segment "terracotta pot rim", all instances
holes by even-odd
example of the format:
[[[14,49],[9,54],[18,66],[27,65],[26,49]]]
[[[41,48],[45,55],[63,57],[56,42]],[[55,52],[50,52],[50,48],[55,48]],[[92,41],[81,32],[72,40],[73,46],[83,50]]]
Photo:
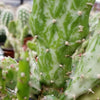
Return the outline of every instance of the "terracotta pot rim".
[[[1,48],[2,50],[7,51],[14,51],[14,49],[12,48]]]
[[[11,48],[1,48],[3,52],[3,55],[6,57],[11,56],[9,57],[14,58],[14,50]]]
[[[30,36],[31,37],[25,37],[24,40],[26,40],[30,39],[30,40],[34,38]]]

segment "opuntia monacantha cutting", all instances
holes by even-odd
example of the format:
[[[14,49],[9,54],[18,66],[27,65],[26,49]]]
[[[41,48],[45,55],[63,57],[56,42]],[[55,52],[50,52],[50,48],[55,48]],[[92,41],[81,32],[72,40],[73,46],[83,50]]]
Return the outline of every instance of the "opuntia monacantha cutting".
[[[94,93],[92,89],[93,86],[97,85],[98,79],[100,77],[99,72],[99,62],[99,56],[97,57],[99,53],[99,41],[100,35],[96,34],[90,39],[88,39],[88,42],[84,42],[86,37],[89,33],[89,25],[88,23],[89,15],[91,8],[94,3],[95,0],[42,0],[34,0],[33,3],[33,11],[30,20],[31,27],[34,37],[33,41],[29,42],[28,43],[28,49],[26,49],[28,57],[26,59],[26,56],[23,58],[24,51],[21,52],[21,59],[19,63],[19,67],[17,79],[17,97],[19,100],[23,100],[24,99],[28,100],[30,95],[36,98],[34,99],[37,100],[68,100],[75,99],[79,96],[87,91]],[[75,68],[73,68],[73,57],[76,57],[76,54],[79,54],[84,48],[85,47],[84,55],[81,55],[75,62]],[[75,54],[74,53],[75,51],[81,44],[82,48],[77,50],[79,52]],[[32,89],[36,90],[32,95],[28,92]],[[93,67],[93,65],[96,65],[96,68]],[[94,32],[98,33],[98,30]],[[89,77],[85,77],[86,74]],[[27,88],[28,91],[24,91]],[[66,85],[67,82],[70,83]],[[98,28],[99,30],[99,25]],[[72,80],[69,79],[74,79]]]
[[[49,85],[53,84],[51,85],[53,86],[54,85],[57,87],[64,87],[68,78],[69,77],[65,74],[70,71],[71,71],[71,57],[77,47],[81,44],[83,39],[88,35],[89,31],[89,27],[88,23],[89,15],[91,8],[95,0],[62,0],[45,0],[47,1],[39,0],[34,0],[33,3],[33,9],[30,22],[33,35],[37,35],[36,45],[38,60],[37,66],[39,70],[40,73],[42,73],[40,82]]]
[[[78,58],[78,63],[76,65],[75,71],[73,73],[70,77],[72,77],[72,81],[70,83],[68,88],[65,93],[66,95],[67,93],[66,98],[66,100],[69,100],[73,98],[73,94],[75,97],[76,98],[82,94],[86,93],[87,91],[93,93],[94,95],[94,91],[91,89],[100,83],[100,72],[99,67],[100,69],[99,65],[100,67],[100,59],[99,55],[100,47],[100,36],[99,32],[100,26],[100,20],[98,24],[96,27],[96,29],[92,38],[91,36],[91,39],[89,39],[87,47],[85,52],[80,58],[79,60]],[[88,100],[90,100],[89,97]],[[96,97],[95,98],[96,100]]]

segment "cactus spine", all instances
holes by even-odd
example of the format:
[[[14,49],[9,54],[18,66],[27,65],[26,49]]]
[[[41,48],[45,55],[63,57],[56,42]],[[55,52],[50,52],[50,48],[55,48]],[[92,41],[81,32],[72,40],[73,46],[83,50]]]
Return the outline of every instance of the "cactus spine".
[[[42,73],[41,78],[41,83],[47,84],[48,85],[52,84],[52,86],[61,87],[63,87],[66,83],[66,79],[68,79],[68,76],[65,74],[71,70],[71,57],[76,48],[82,43],[82,39],[87,36],[89,32],[88,21],[89,17],[89,13],[93,4],[95,0],[52,0],[45,0],[47,1],[39,0],[34,0],[33,3],[33,10],[30,22],[32,31],[34,34],[32,35],[37,35],[37,37],[38,37],[36,41],[38,61],[37,67],[38,67],[40,73]]]

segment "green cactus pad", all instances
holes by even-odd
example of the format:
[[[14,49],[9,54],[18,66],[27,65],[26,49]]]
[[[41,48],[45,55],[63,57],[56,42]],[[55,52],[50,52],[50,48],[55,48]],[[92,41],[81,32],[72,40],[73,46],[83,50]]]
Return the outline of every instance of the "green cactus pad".
[[[43,0],[34,0],[33,3],[33,9],[32,14],[30,19],[30,23],[33,34],[33,35],[37,35],[37,37],[38,37],[36,41],[37,43],[37,51],[38,61],[37,66],[41,75],[41,83],[42,83],[53,86],[60,87],[64,87],[64,86],[66,83],[66,79],[68,79],[68,76],[65,74],[71,70],[71,61],[72,61],[71,57],[75,50],[82,42],[83,38],[84,38],[88,35],[89,31],[89,27],[88,23],[89,15],[91,8],[94,3],[95,0]]]
[[[14,90],[17,82],[16,78],[17,76],[18,63],[13,59],[9,57],[7,57],[3,58],[0,62],[0,66],[2,67],[2,78],[5,79],[6,85],[5,83],[6,87],[7,87]]]
[[[18,76],[17,81],[18,79],[17,83],[17,87],[18,91],[17,92],[17,96],[18,100],[25,100],[23,99],[28,100],[29,100],[29,94],[30,88],[29,90],[30,86],[30,81],[29,83],[30,79],[30,69],[29,62],[27,60],[28,56],[26,52],[25,51],[24,59],[19,61],[19,67]]]
[[[69,100],[73,98],[73,97],[77,98],[79,96],[87,92],[87,91],[93,93],[94,95],[94,91],[91,89],[95,86],[99,84],[97,83],[100,83],[99,74],[100,76],[100,59],[99,55],[100,47],[100,36],[99,32],[100,24],[98,26],[98,30],[97,28],[94,35],[89,41],[89,43],[86,49],[86,51],[79,60],[78,65],[77,63],[76,69],[71,76],[72,77],[72,81],[70,82],[69,87],[65,93],[67,96],[65,97]]]

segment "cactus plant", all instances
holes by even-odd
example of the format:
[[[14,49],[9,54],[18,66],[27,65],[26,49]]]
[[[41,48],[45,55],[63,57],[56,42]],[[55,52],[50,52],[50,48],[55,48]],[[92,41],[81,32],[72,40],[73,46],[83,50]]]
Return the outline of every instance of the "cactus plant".
[[[30,24],[28,23],[29,21],[30,11],[28,7],[24,6],[20,6],[17,10],[17,18],[21,23],[22,28],[23,27]]]
[[[73,73],[70,77],[72,77],[72,81],[69,84],[68,88],[65,92],[66,96],[67,94],[66,98],[67,100],[71,100],[74,96],[76,98],[81,95],[87,92],[88,90],[88,92],[92,92],[94,95],[94,91],[92,91],[92,88],[99,84],[100,83],[99,76],[100,72],[99,68],[100,62],[99,60],[100,58],[98,54],[99,54],[100,46],[100,36],[99,32],[100,24],[100,20],[99,23],[96,28],[95,32],[93,36],[89,41],[88,45],[86,49],[86,53],[85,51],[84,55],[82,55],[79,61],[79,64],[78,62],[74,72]],[[92,100],[90,99],[88,98],[88,100]],[[96,98],[95,95],[94,97]]]
[[[28,58],[29,60],[28,55],[28,54],[29,53],[25,52],[23,60],[20,60],[19,65],[18,77],[17,82],[17,87],[18,91],[17,92],[17,96],[18,100],[25,100],[23,99],[28,100],[29,100],[29,95],[30,91],[29,93],[30,89],[29,88],[31,84],[30,81],[30,68]]]
[[[14,17],[13,12],[9,9],[7,9],[3,11],[1,15],[1,24],[7,26],[8,26],[8,23],[14,19]]]
[[[5,46],[8,47],[8,44],[9,44],[11,48],[12,46],[15,52],[15,57],[17,60],[20,56],[21,48],[22,50],[23,41],[25,37],[28,33],[29,29],[28,26],[25,26],[25,27],[21,29],[21,28],[20,24],[16,21],[12,21],[8,24],[8,28],[6,27],[5,27],[7,39],[6,41]],[[6,43],[7,43],[8,43],[7,46]]]
[[[24,38],[28,35],[30,34],[29,26],[28,22],[29,16],[30,15],[28,7],[23,6],[19,7],[17,11],[18,19],[15,21],[10,20],[12,17],[11,18],[12,14],[10,10],[6,10],[6,11],[2,13],[5,13],[1,15],[7,15],[2,18],[3,19],[6,21],[5,17],[8,16],[7,19],[8,17],[7,22],[8,20],[7,24],[7,27],[5,28],[6,30],[7,40],[4,46],[7,47],[13,47],[13,48],[15,52],[15,57],[17,60],[20,56],[20,54],[23,44]],[[23,24],[24,22],[24,26]]]
[[[40,73],[42,73],[40,82],[43,83],[47,85],[51,85],[57,87],[64,87],[68,78],[66,75],[67,72],[71,71],[71,57],[77,47],[82,43],[82,39],[86,37],[88,35],[89,31],[88,23],[89,15],[91,8],[95,0],[69,0],[71,1],[67,0],[50,0],[52,1],[46,0],[47,1],[39,0],[34,0],[33,3],[33,10],[30,22],[33,35],[37,35],[36,45],[38,60],[37,66],[39,70]]]
[[[4,87],[4,91],[7,86],[10,90],[15,88],[16,80],[17,82],[17,93],[15,96],[10,94],[7,91],[7,95],[4,100],[15,99],[15,98],[19,100],[25,100],[23,99],[29,100],[29,96],[30,96],[36,100],[70,100],[75,99],[82,94],[87,92],[88,91],[92,93],[94,93],[95,92],[91,89],[100,83],[99,78],[100,80],[99,65],[100,65],[99,60],[100,57],[98,56],[100,47],[100,36],[99,31],[100,25],[98,24],[95,29],[96,29],[94,34],[92,38],[87,40],[84,42],[85,39],[89,33],[89,27],[88,23],[89,19],[89,14],[92,6],[95,0],[34,0],[33,3],[33,11],[30,20],[31,28],[34,36],[33,40],[27,43],[28,49],[27,48],[24,52],[20,47],[22,46],[22,42],[23,38],[27,32],[28,28],[27,26],[23,27],[21,31],[21,32],[20,31],[21,28],[23,23],[19,25],[19,21],[17,22],[13,22],[15,21],[10,22],[8,26],[9,32],[7,30],[7,34],[9,41],[13,41],[11,45],[16,46],[18,48],[14,47],[17,53],[21,52],[19,64],[19,68],[18,73],[12,68],[13,69],[8,69],[7,64],[5,68],[4,66],[4,71],[10,71],[8,74],[2,73],[3,69],[0,69],[0,77],[4,76],[5,77],[6,75],[6,80],[2,81],[2,79],[0,79],[0,84],[1,86],[4,81],[5,82]],[[12,78],[15,82],[15,83],[13,87],[8,85],[7,82],[8,84]],[[82,100],[91,99],[84,95],[83,95]],[[16,78],[11,76],[11,75],[12,70],[14,73],[12,76],[15,74]],[[80,53],[85,54],[83,55],[79,55]],[[91,98],[95,98],[95,94],[94,97],[92,96]],[[98,90],[96,90],[97,92],[96,93],[98,94]],[[65,5],[68,4],[68,6]],[[16,34],[20,33],[22,34]],[[71,74],[71,76],[68,75]],[[37,97],[34,96],[37,95]],[[81,98],[78,99],[81,100]],[[14,32],[16,33],[15,35]]]
[[[6,57],[4,58],[0,61],[0,65],[2,68],[2,77],[6,78],[6,86],[12,89],[14,89],[16,85],[16,76],[17,78],[16,74],[17,76],[17,71],[18,67],[17,62],[13,59],[9,57],[7,59]],[[12,84],[12,85],[11,86],[11,84]]]
[[[27,95],[27,100],[28,100],[29,97],[29,95],[33,98],[35,98],[35,96],[33,95],[38,94],[40,90],[39,88],[41,88],[38,86],[39,83],[36,81],[36,79],[30,78],[30,73],[32,73],[33,75],[31,77],[33,77],[33,75],[36,75],[32,73],[32,69],[31,69],[31,72],[30,71],[29,69],[30,69],[29,63],[28,63],[28,59],[30,59],[30,58],[28,58],[28,53],[24,53],[24,59],[18,63],[15,60],[9,57],[5,57],[0,61],[0,76],[1,78],[0,78],[0,91],[2,91],[2,96],[3,98],[6,98],[2,100],[6,100],[6,99],[9,100],[10,96],[11,98],[17,98],[18,96],[19,100],[23,100],[24,97],[26,98]],[[27,90],[30,88],[30,91],[26,91],[26,88],[27,88]],[[22,82],[24,80],[24,83]],[[16,88],[16,85],[17,85],[17,88]],[[24,94],[22,93],[24,91]],[[24,75],[26,76],[24,77]],[[20,80],[22,80],[20,81]],[[29,94],[29,93],[31,93]],[[26,91],[26,92],[25,92]],[[17,93],[17,94],[16,94]],[[8,98],[9,97],[9,98]],[[7,98],[8,98],[8,99]]]
[[[30,31],[28,22],[30,13],[28,7],[22,6],[20,6],[17,11],[17,20],[15,21],[11,21],[8,25],[8,30],[7,34],[8,32],[7,36],[8,40],[14,49],[15,53],[15,57],[17,60],[20,56],[20,53],[23,45],[24,39],[26,36],[30,34]]]
[[[32,84],[32,87],[38,91],[38,92],[41,91],[40,81],[39,72],[36,65],[37,62],[35,62],[35,58],[37,54],[35,54],[37,53],[30,50],[28,51],[29,53],[29,57],[30,61],[29,62],[31,67],[30,68],[31,75],[30,80]],[[34,72],[33,73],[33,71],[34,71]]]
[[[1,60],[0,61],[0,89],[2,96],[1,98],[3,98],[3,100],[7,100],[7,98],[9,98],[11,96],[13,97],[15,95],[10,91],[8,89],[15,91],[14,90],[16,86],[17,80],[16,80],[18,68],[18,63],[13,59],[9,57],[5,57]],[[12,94],[10,95],[8,94]]]

